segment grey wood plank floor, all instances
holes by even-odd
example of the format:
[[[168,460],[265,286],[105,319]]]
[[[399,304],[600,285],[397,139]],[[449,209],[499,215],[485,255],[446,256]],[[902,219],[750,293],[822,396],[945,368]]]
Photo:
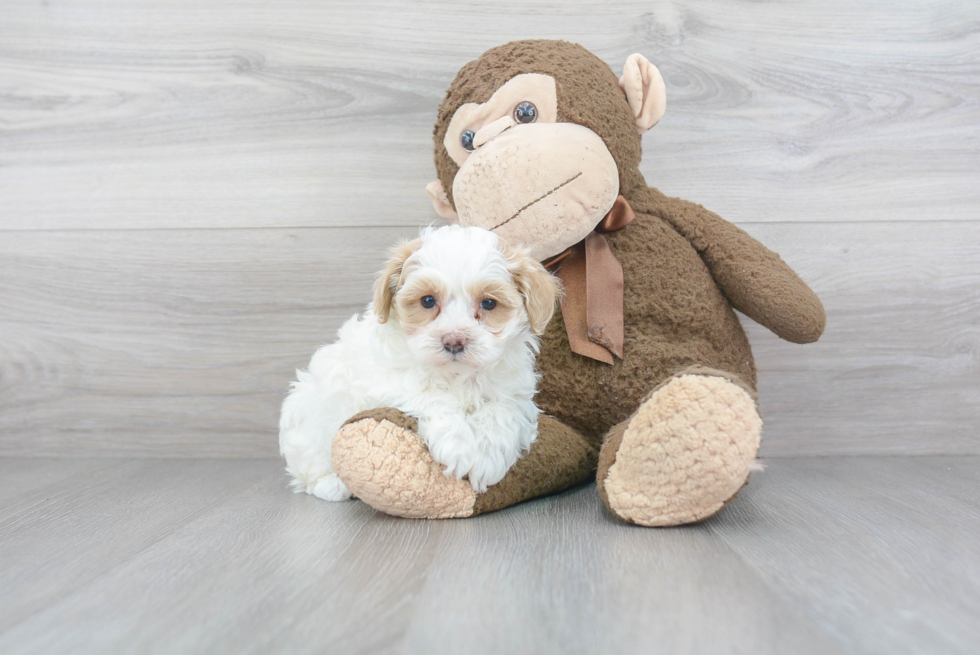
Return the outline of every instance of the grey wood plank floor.
[[[980,646],[980,457],[974,456],[774,458],[725,512],[699,525],[657,531],[626,525],[605,514],[592,484],[475,519],[445,522],[402,520],[378,514],[359,501],[331,504],[287,492],[278,461],[263,459],[0,459],[0,653],[448,652],[479,653],[977,653]]]

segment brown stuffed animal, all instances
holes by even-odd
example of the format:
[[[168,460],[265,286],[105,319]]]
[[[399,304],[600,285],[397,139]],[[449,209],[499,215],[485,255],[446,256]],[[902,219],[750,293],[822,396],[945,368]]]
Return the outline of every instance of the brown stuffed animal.
[[[647,185],[639,171],[641,135],[665,113],[665,89],[659,71],[639,54],[630,56],[618,81],[608,66],[581,46],[561,41],[520,41],[493,48],[461,69],[441,106],[434,131],[437,180],[427,188],[438,212],[447,219],[494,230],[510,242],[523,243],[565,282],[566,298],[543,338],[539,365],[543,378],[536,401],[542,410],[538,441],[501,482],[479,495],[465,482],[445,477],[416,434],[415,420],[389,408],[353,416],[333,441],[334,470],[358,498],[391,515],[433,518],[466,517],[497,509],[595,477],[607,509],[626,521],[653,526],[697,522],[719,511],[747,481],[758,451],[761,426],[755,395],[756,372],[749,344],[733,308],[738,309],[788,341],[804,344],[819,339],[826,321],[820,300],[776,254],[702,206],[666,196]]]

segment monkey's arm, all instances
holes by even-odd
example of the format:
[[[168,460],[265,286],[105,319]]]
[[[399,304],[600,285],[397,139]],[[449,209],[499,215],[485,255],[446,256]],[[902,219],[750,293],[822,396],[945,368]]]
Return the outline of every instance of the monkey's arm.
[[[708,267],[715,281],[734,307],[782,338],[795,343],[814,343],[822,334],[826,321],[825,311],[818,297],[780,257],[739,228],[699,205],[682,199],[668,197],[651,187],[649,199],[654,212],[669,223],[692,244]]]

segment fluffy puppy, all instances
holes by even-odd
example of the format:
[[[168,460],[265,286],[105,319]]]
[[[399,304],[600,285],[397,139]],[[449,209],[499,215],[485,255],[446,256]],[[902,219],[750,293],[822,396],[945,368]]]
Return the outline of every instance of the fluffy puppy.
[[[536,439],[539,409],[532,403],[538,377],[534,368],[539,336],[552,318],[559,289],[556,279],[524,251],[510,246],[489,230],[450,226],[422,229],[419,239],[398,245],[376,283],[374,299],[362,316],[355,315],[340,328],[337,342],[320,348],[314,355],[307,371],[297,371],[297,379],[283,404],[280,425],[280,447],[294,490],[337,502],[352,495],[332,470],[331,443],[344,421],[362,410],[393,406],[418,419],[420,435],[435,460],[445,466],[445,474],[467,479],[477,492],[497,483]]]

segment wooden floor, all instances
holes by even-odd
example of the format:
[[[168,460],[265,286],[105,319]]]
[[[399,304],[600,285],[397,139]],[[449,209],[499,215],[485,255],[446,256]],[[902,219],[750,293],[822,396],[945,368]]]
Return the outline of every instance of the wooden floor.
[[[273,460],[193,459],[0,459],[0,653],[236,653],[247,652],[336,653],[420,652],[427,653],[980,653],[980,456],[776,458],[724,513],[700,525],[662,530],[631,527],[605,514],[593,484],[476,519],[445,522],[402,520],[378,514],[359,501],[331,504],[287,492],[279,463]]]

